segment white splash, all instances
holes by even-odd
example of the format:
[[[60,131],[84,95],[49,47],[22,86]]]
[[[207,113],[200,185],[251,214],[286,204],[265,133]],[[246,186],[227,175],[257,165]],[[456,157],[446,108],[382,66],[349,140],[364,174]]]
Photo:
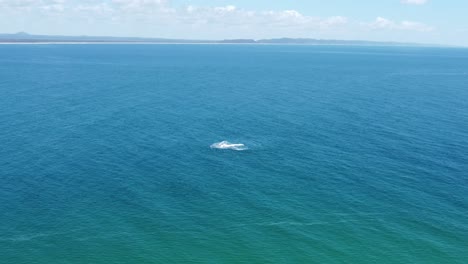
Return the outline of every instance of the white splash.
[[[222,142],[215,143],[210,146],[213,149],[227,149],[239,151],[247,150],[248,148],[243,144],[237,143],[231,143],[227,141],[220,141]]]

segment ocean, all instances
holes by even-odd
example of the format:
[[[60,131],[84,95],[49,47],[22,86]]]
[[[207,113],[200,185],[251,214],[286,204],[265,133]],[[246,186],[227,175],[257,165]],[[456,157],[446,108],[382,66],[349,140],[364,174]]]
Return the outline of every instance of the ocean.
[[[468,49],[459,48],[260,45],[1,45],[0,50],[0,264],[39,263],[379,263],[468,264]]]

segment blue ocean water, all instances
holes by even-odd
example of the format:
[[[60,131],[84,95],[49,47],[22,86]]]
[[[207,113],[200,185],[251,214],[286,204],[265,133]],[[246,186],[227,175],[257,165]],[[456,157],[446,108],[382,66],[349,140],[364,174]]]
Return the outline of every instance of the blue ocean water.
[[[441,48],[313,46],[196,45],[2,45],[0,51],[0,263],[384,263],[468,263],[468,49]],[[216,148],[211,145],[224,140],[246,148]]]

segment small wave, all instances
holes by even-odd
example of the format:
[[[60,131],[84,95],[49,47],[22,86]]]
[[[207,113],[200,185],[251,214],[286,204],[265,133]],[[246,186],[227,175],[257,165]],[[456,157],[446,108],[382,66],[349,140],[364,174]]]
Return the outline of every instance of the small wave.
[[[78,229],[73,229],[68,231],[62,232],[39,233],[27,234],[20,234],[15,236],[9,237],[0,237],[0,241],[4,241],[21,242],[30,241],[36,239],[40,239],[45,237],[56,236],[61,236],[69,234],[83,230],[83,228],[76,228]]]
[[[303,226],[324,225],[329,225],[347,223],[357,222],[361,222],[364,220],[360,219],[347,219],[349,220],[343,219],[345,220],[330,221],[324,222],[326,221],[308,222],[288,222],[290,221],[276,222],[257,223],[254,225],[265,226],[284,226],[282,225],[291,226]]]
[[[244,144],[238,143],[231,143],[227,141],[220,141],[222,142],[215,143],[210,146],[213,149],[227,149],[239,151],[247,150],[248,149]]]

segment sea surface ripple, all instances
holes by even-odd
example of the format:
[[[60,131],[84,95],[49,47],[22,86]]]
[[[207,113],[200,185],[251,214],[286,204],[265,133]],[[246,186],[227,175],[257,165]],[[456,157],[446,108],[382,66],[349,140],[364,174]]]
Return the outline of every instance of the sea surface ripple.
[[[1,45],[0,54],[0,263],[11,263],[365,263],[466,264],[468,259],[468,92],[467,86],[468,50],[451,48],[310,46],[199,45]]]

